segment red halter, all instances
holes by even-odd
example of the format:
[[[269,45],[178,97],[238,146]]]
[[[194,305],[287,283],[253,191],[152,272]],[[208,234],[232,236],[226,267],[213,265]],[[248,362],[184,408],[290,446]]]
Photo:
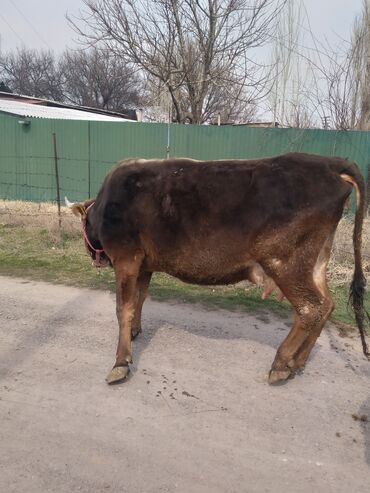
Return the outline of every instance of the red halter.
[[[95,260],[93,261],[93,265],[98,268],[102,267],[101,260],[101,254],[105,252],[104,251],[103,249],[95,249],[89,240],[86,233],[86,221],[82,220],[82,231],[86,249],[90,255],[90,251],[88,247],[90,247],[95,253]],[[87,218],[87,213],[90,208],[95,204],[95,200],[87,207],[85,212]]]

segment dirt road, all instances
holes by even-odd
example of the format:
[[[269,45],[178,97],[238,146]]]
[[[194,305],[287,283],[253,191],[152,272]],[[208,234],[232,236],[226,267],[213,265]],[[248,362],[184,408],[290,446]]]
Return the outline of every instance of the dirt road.
[[[191,305],[159,303],[148,300],[144,308],[144,331],[134,344],[134,363],[132,376],[125,384],[109,387],[103,381],[114,360],[117,331],[113,296],[105,293],[0,277],[0,492],[12,493],[132,492],[139,493],[253,493],[257,492],[312,493],[364,493],[369,491],[370,465],[370,422],[353,419],[370,413],[370,365],[361,354],[358,337],[341,339],[334,328],[327,329],[318,342],[305,373],[279,388],[266,384],[266,375],[278,344],[287,332],[287,321],[205,309]]]

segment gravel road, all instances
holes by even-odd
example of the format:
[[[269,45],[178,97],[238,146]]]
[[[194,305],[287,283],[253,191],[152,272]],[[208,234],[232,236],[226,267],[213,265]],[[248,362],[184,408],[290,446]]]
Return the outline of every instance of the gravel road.
[[[144,307],[144,331],[134,343],[134,363],[130,380],[120,385],[108,387],[103,380],[114,362],[117,328],[113,296],[108,293],[0,277],[0,491],[5,493],[72,493],[76,492],[185,493],[322,493],[368,493],[370,486],[370,417],[370,365],[362,355],[357,333],[353,337],[341,338],[334,327],[328,327],[318,341],[304,374],[281,386],[271,387],[266,382],[266,376],[277,347],[288,331],[287,321],[267,316],[207,309],[193,305],[147,301]]]

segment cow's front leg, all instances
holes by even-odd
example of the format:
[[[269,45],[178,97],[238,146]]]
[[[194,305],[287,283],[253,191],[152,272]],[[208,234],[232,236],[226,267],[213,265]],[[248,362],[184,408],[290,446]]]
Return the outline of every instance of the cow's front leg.
[[[140,273],[137,281],[136,296],[136,301],[134,317],[132,321],[131,335],[133,341],[137,336],[142,330],[141,323],[142,306],[145,300],[152,275],[152,273],[144,271]]]
[[[136,256],[131,260],[117,260],[113,263],[116,277],[116,310],[119,328],[119,334],[115,365],[106,378],[107,384],[117,383],[125,379],[129,373],[129,363],[132,363],[131,340],[131,330],[132,322],[135,312],[135,308],[137,300],[137,285],[140,266],[141,261]]]

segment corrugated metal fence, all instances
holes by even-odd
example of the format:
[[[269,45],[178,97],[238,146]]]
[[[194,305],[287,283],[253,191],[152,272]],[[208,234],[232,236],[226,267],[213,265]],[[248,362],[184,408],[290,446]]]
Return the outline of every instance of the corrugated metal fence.
[[[107,171],[118,161],[128,157],[166,158],[168,137],[170,142],[169,155],[200,159],[249,158],[275,155],[290,151],[300,151],[347,157],[358,163],[366,178],[370,160],[370,132],[313,130],[219,126],[174,125],[138,123],[95,122],[37,119],[30,119],[28,126],[18,117],[0,114],[0,199],[43,201],[55,201],[57,197],[53,137],[55,132],[61,196],[67,195],[73,201],[95,196]]]

